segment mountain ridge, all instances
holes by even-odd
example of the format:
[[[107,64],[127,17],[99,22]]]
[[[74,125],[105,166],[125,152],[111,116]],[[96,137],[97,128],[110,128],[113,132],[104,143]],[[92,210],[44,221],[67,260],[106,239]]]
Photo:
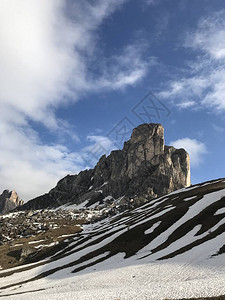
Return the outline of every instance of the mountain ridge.
[[[55,187],[50,192],[29,201],[18,209],[26,209],[56,208],[62,205],[80,204],[86,201],[86,208],[94,204],[102,204],[106,198],[110,196],[114,199],[111,204],[113,204],[115,199],[122,197],[124,202],[128,202],[132,199],[139,204],[171,192],[174,190],[190,185],[190,161],[188,153],[183,149],[178,149],[164,144],[164,127],[160,124],[146,123],[140,125],[133,130],[130,140],[125,142],[122,150],[113,150],[109,156],[103,155],[93,169],[81,171],[78,175],[68,175],[60,180]]]

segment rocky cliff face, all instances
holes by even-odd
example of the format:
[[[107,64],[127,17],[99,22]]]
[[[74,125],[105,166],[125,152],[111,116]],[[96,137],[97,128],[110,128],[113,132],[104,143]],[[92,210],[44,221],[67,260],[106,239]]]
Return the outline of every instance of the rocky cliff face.
[[[3,214],[8,212],[14,209],[18,206],[24,205],[23,204],[23,200],[21,200],[17,193],[13,190],[14,191],[4,190],[2,194],[0,196],[0,214]]]
[[[124,143],[123,149],[114,151],[107,157],[103,155],[97,164],[94,169],[86,170],[81,172],[77,175],[69,175],[59,181],[56,187],[52,189],[49,193],[31,200],[20,208],[27,209],[35,209],[59,206],[63,204],[78,204],[85,202],[86,207],[93,205],[95,203],[102,203],[107,199],[117,199],[121,197],[127,201],[147,201],[151,199],[190,185],[190,163],[188,153],[183,149],[177,149],[164,145],[164,127],[160,124],[143,124],[134,129],[130,140]]]

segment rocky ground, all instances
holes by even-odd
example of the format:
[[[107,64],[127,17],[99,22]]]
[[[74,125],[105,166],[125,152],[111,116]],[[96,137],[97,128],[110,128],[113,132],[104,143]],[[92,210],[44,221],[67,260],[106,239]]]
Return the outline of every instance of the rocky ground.
[[[0,271],[1,286],[0,291],[0,297],[9,296],[26,299],[30,299],[32,291],[32,299],[90,299],[90,295],[95,299],[162,299],[189,299],[193,298],[202,299],[206,298],[218,300],[224,298],[217,295],[225,295],[225,266],[224,262],[225,250],[224,244],[225,232],[225,181],[223,178],[190,187],[153,200],[137,208],[104,218],[100,209],[94,218],[93,214],[98,210],[90,210],[87,216],[89,224],[85,224],[81,232],[71,235],[58,232],[62,227],[48,229],[43,235],[56,232],[58,240],[49,241],[43,248],[44,238],[39,236],[26,246],[36,248],[36,253],[26,256],[29,250],[21,248],[20,255],[17,259],[17,264],[24,264],[17,268]],[[59,211],[60,219],[66,219],[65,214],[71,217],[72,212],[75,216],[75,211]],[[49,211],[53,220],[55,211]],[[21,263],[20,258],[24,252],[25,256]],[[98,222],[93,222],[98,218],[102,219]],[[80,214],[84,214],[84,211],[80,210]],[[38,252],[39,246],[43,249]],[[32,215],[36,216],[36,210]],[[31,236],[25,239],[34,238]],[[43,216],[46,211],[42,211]]]
[[[31,257],[41,256],[45,255],[47,257],[50,252],[51,254],[54,247],[54,253],[64,245],[65,247],[65,242],[75,235],[78,232],[82,231],[82,225],[85,223],[94,222],[102,217],[102,212],[91,210],[36,210],[34,211],[24,211],[16,212],[0,216],[0,269],[5,269],[23,264],[28,259]]]
[[[32,261],[38,261],[38,259],[46,258],[60,250],[70,242],[74,235],[82,230],[82,225],[96,222],[107,217],[115,215],[126,210],[134,209],[147,200],[143,198],[130,199],[123,197],[116,200],[111,197],[107,197],[101,201],[94,204],[88,209],[84,206],[62,206],[61,208],[53,210],[45,209],[40,210],[18,211],[2,215],[0,215],[0,269],[5,269],[17,266]]]

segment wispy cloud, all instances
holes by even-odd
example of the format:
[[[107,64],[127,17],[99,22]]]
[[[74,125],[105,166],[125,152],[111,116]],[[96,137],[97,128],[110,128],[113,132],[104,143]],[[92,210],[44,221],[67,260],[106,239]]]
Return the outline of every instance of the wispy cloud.
[[[38,137],[37,133],[28,126],[20,126],[15,129],[15,124],[11,123],[1,123],[0,130],[0,172],[1,180],[0,187],[2,190],[6,188],[16,189],[21,197],[22,197],[26,200],[45,192],[55,185],[57,180],[69,173],[73,173],[79,171],[83,162],[79,154],[71,153],[66,147],[59,144],[47,145],[42,143]],[[16,117],[16,115],[12,115],[12,117]]]
[[[192,167],[195,167],[199,165],[199,164],[203,159],[204,154],[208,153],[207,152],[207,150],[205,144],[195,139],[187,138],[184,138],[173,141],[169,144],[171,145],[178,149],[181,148],[185,149],[189,154],[190,156],[190,162]]]
[[[116,148],[112,141],[108,137],[97,135],[90,135],[86,137],[90,144],[82,149],[82,157],[85,163],[86,163],[86,167],[89,168],[97,163],[98,159],[103,155],[109,155],[112,150]]]
[[[194,59],[188,62],[186,72],[177,79],[170,82],[165,90],[161,92],[159,96],[172,99],[180,107],[191,107],[186,103],[191,103],[195,102],[199,107],[210,108],[215,112],[223,112],[225,109],[225,87],[224,83],[225,71],[225,64],[224,60],[225,54],[225,10],[224,10],[201,19],[196,30],[187,33],[183,46],[187,48],[192,52]]]
[[[59,143],[47,144],[42,141],[38,132],[33,129],[30,121],[40,123],[56,134],[69,135],[75,140],[79,139],[65,120],[61,120],[55,115],[56,108],[70,101],[76,102],[84,93],[115,89],[123,89],[140,81],[146,74],[148,68],[154,59],[145,58],[143,54],[147,47],[139,47],[143,41],[135,41],[122,49],[112,56],[103,58],[98,56],[98,29],[106,18],[122,7],[128,0],[65,1],[57,0],[13,0],[0,2],[0,37],[1,41],[0,54],[0,129],[1,133],[0,148],[0,190],[7,188],[15,188],[22,197],[27,199],[45,192],[53,186],[59,178],[68,173],[76,173],[86,164],[80,153],[74,153]],[[97,62],[99,66],[98,76],[91,67]],[[91,138],[90,143],[97,143]],[[99,62],[104,60],[104,64]]]
[[[125,87],[134,85],[144,78],[148,71],[150,67],[156,64],[157,62],[155,57],[146,56],[147,48],[145,41],[141,40],[137,43],[133,43],[128,45],[122,49],[122,52],[118,54],[113,56],[105,62],[106,63],[102,69],[102,74],[99,79],[98,78],[96,83],[94,80],[92,89],[96,88],[97,89],[121,89]]]
[[[225,128],[221,126],[217,126],[219,125],[213,123],[212,126],[212,127],[215,131],[217,133],[221,134],[222,138],[224,136],[222,134],[224,133],[225,129]]]
[[[200,50],[213,59],[221,59],[225,58],[225,21],[224,17],[225,15],[225,11],[224,10],[217,12],[210,16],[201,19],[198,25],[198,29],[193,32],[189,32],[186,38],[185,45],[187,47],[195,48],[198,52]]]
[[[107,65],[100,71],[104,76],[107,72],[107,84],[103,84],[103,75],[93,81],[89,73],[88,67],[96,45],[96,30],[103,20],[122,4],[125,0],[109,1],[96,1],[95,5],[88,1],[74,2],[70,8],[70,16],[64,12],[69,9],[63,1],[26,0],[18,1],[13,0],[9,2],[3,0],[0,4],[0,36],[1,40],[0,57],[0,78],[1,82],[0,91],[1,106],[6,106],[20,112],[33,120],[42,122],[49,127],[58,129],[58,124],[53,109],[60,104],[65,102],[67,98],[75,102],[82,92],[95,88],[110,87],[110,83],[118,88],[133,84],[145,75],[144,67],[141,68],[141,56],[140,49],[127,45],[129,51],[127,58],[124,54],[126,49],[113,60],[114,68],[119,73],[116,81],[111,67],[107,70]],[[137,58],[133,68],[129,64],[137,53]],[[124,64],[121,71],[120,63],[124,58]]]
[[[194,101],[187,101],[189,100],[182,102],[177,105],[180,109],[184,109],[192,107],[196,105],[196,102]]]
[[[154,5],[155,4],[155,0],[143,0],[146,5]]]

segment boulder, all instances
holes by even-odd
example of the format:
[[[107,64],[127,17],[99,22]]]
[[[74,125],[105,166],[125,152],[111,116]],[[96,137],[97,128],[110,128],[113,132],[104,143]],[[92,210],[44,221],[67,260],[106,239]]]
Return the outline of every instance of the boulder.
[[[21,250],[20,255],[20,261],[21,261],[27,258],[32,254],[35,252],[36,252],[36,250],[28,245],[24,245]]]

